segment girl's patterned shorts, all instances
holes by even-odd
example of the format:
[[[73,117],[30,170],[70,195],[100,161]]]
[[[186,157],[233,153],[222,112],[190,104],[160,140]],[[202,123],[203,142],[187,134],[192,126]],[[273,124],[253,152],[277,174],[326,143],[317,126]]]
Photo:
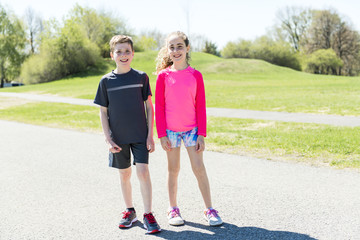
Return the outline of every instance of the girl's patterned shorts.
[[[180,147],[181,145],[181,139],[183,140],[185,147],[195,146],[198,136],[198,128],[196,127],[191,130],[184,132],[175,132],[167,129],[166,132],[167,132],[167,136],[171,143],[171,147],[173,148]]]

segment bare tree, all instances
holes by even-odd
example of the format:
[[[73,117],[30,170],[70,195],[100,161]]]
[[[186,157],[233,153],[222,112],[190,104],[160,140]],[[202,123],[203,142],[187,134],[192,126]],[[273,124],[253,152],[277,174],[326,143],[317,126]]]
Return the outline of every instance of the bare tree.
[[[38,38],[39,34],[43,31],[44,27],[42,18],[38,15],[35,12],[31,7],[28,7],[25,12],[25,20],[27,27],[28,35],[28,39],[30,46],[32,55],[33,54],[34,54],[39,43],[36,41],[40,40]]]
[[[351,29],[345,22],[340,22],[333,36],[332,41],[332,47],[336,53],[342,60],[344,63],[344,67],[340,69],[339,74],[350,75],[354,75],[357,71],[353,68],[358,68],[359,62],[360,40],[359,34]]]
[[[308,48],[309,52],[313,52],[319,49],[327,49],[332,47],[332,40],[333,36],[339,27],[339,25],[341,22],[339,15],[333,10],[322,10],[320,11],[314,11],[313,21],[308,33],[309,42],[308,43]]]
[[[291,44],[296,51],[300,51],[300,46],[304,36],[311,23],[312,15],[311,10],[303,8],[292,6],[294,7],[287,7],[283,10],[277,12],[277,17],[280,22],[280,29],[284,32],[288,39]],[[280,37],[282,33],[278,33]]]

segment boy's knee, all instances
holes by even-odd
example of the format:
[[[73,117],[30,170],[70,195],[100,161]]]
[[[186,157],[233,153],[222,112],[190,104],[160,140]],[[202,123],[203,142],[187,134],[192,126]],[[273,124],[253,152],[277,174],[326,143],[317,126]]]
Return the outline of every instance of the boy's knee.
[[[125,170],[121,170],[119,171],[120,175],[120,178],[122,182],[130,180],[131,176],[131,171]]]
[[[147,166],[137,166],[137,174],[139,179],[141,180],[145,180],[149,178],[149,171]]]

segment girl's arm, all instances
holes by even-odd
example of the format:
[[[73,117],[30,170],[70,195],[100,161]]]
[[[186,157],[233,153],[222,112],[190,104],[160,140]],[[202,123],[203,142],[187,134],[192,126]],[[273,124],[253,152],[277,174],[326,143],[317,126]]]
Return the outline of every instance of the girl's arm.
[[[110,134],[110,130],[108,116],[108,111],[107,107],[100,106],[100,118],[102,126],[103,131],[105,136],[105,140],[109,145],[109,151],[111,151],[113,153],[119,152],[122,150],[117,144],[112,141]]]
[[[205,90],[203,78],[201,73],[197,71],[196,70],[197,87],[195,104],[197,121],[198,129],[198,135],[200,135],[206,137],[207,127],[206,105],[205,92]]]
[[[150,153],[155,151],[155,145],[153,137],[154,118],[154,111],[151,96],[150,94],[145,102],[146,106],[146,110],[148,123],[148,130],[147,143],[147,147]]]
[[[158,137],[159,138],[167,136],[166,131],[165,107],[165,86],[163,74],[159,74],[157,80],[156,84],[155,97],[155,111],[156,125]]]

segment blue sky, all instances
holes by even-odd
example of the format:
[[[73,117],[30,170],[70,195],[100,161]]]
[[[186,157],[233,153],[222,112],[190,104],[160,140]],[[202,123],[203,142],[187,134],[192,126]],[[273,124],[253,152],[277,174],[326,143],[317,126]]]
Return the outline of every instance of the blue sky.
[[[33,0],[0,0],[0,4],[12,10],[16,15],[21,16],[29,5],[40,15],[45,19],[52,17],[60,19],[67,14],[70,9],[77,3],[83,6],[111,11],[126,21],[128,26],[134,29],[138,34],[141,30],[152,29],[156,29],[166,34],[176,30],[199,34],[204,36],[217,44],[219,48],[224,47],[228,41],[235,41],[240,38],[245,39],[254,39],[266,33],[267,29],[271,28],[276,23],[276,13],[279,9],[283,9],[287,6],[309,7],[313,9],[326,9],[331,8],[336,10],[342,16],[346,17],[353,25],[354,29],[360,31],[360,0],[355,0],[273,0],[269,1],[261,0],[246,1],[242,0],[182,0],[178,1],[160,0],[119,0],[115,1],[111,0],[65,0],[55,1]]]

